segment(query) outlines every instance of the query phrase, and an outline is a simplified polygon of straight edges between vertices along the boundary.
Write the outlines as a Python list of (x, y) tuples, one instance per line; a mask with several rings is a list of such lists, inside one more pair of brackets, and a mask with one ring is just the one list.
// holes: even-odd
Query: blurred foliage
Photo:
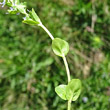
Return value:
[[(62, 38), (68, 41), (70, 45), (70, 51), (68, 56), (68, 61), (70, 66), (71, 76), (75, 78), (79, 77), (82, 81), (83, 85), (81, 97), (77, 101), (72, 103), (72, 110), (110, 110), (110, 42), (110, 0), (72, 0), (30, 0), (32, 1), (27, 0), (27, 4), (30, 10), (33, 7), (36, 11), (41, 19), (44, 25), (49, 29), (52, 34), (56, 37)], [(15, 15), (6, 15), (6, 6), (4, 9), (0, 8), (0, 110), (66, 110), (67, 103), (59, 98), (56, 94), (54, 90), (55, 87), (63, 82), (65, 84), (67, 83), (67, 79), (64, 67), (62, 60), (53, 54), (51, 47), (51, 41), (48, 36), (43, 30), (38, 27), (33, 27), (28, 25), (22, 24), (22, 15), (17, 16)]]

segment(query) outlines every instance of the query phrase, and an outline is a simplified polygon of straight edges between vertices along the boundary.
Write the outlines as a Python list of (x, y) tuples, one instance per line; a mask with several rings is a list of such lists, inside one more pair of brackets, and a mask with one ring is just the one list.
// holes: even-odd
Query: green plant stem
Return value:
[(52, 40), (54, 40), (54, 37), (53, 36), (45, 26), (41, 23), (38, 25), (41, 26), (47, 33)]
[[(62, 57), (64, 62), (67, 74), (68, 79), (68, 83), (69, 83), (71, 79), (70, 76), (70, 72), (69, 68), (65, 55), (62, 56), (64, 57)], [(38, 25), (41, 26), (47, 33), (52, 40), (54, 40), (54, 38), (47, 28), (41, 23)], [(67, 110), (70, 110), (71, 108), (71, 100), (68, 101), (68, 106)]]
[[(67, 61), (65, 55), (62, 56), (64, 57), (62, 57), (65, 65), (67, 74), (68, 80), (69, 83), (71, 79), (70, 78), (70, 73)], [(52, 40), (54, 40), (54, 38), (47, 28), (41, 23), (38, 25), (41, 26), (47, 33)]]
[(63, 55), (63, 59), (66, 69), (68, 79), (68, 83), (69, 83), (71, 79), (70, 78), (70, 72), (67, 61), (65, 55)]

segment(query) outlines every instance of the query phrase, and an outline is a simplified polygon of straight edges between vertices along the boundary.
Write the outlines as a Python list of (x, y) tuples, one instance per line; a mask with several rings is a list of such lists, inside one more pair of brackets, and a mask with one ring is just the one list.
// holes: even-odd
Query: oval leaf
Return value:
[(77, 99), (79, 96), (81, 92), (81, 81), (78, 79), (72, 79), (68, 84), (66, 88), (66, 97), (68, 100), (72, 99), (72, 101), (78, 100)]
[(55, 91), (58, 95), (58, 96), (64, 100), (68, 100), (66, 98), (66, 87), (68, 86), (64, 85), (60, 85), (56, 87), (55, 90)]
[(63, 57), (65, 54), (66, 56), (69, 50), (69, 46), (67, 42), (59, 38), (55, 38), (52, 42), (52, 48), (55, 54), (61, 57)]

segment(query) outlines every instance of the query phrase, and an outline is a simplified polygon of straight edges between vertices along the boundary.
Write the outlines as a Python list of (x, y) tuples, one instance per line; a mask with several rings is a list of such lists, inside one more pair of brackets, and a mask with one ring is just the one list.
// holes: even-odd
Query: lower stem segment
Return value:
[[(69, 68), (65, 55), (63, 55), (63, 59), (66, 69), (68, 80), (68, 84), (70, 82), (71, 78), (70, 77), (70, 73)], [(68, 102), (68, 106), (67, 110), (71, 110), (71, 104), (72, 100), (71, 98)]]
[(66, 68), (68, 80), (68, 84), (69, 83), (71, 79), (70, 78), (70, 73), (67, 61), (65, 56), (63, 54), (63, 60)]

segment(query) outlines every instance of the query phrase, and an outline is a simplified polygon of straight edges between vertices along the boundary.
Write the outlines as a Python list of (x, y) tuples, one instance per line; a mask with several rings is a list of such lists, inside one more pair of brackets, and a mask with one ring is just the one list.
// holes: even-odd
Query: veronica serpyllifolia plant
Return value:
[(66, 70), (68, 82), (67, 84), (62, 84), (58, 86), (55, 88), (55, 92), (56, 92), (58, 96), (64, 100), (67, 100), (68, 101), (68, 105), (67, 110), (70, 110), (71, 108), (71, 103), (72, 101), (76, 101), (79, 96), (81, 92), (81, 81), (78, 79), (71, 79), (70, 74), (70, 72), (68, 64), (66, 58), (67, 53), (68, 55), (69, 50), (69, 46), (67, 42), (59, 38), (54, 38), (47, 28), (43, 25), (40, 19), (37, 15), (35, 11), (33, 10), (35, 9), (33, 9), (29, 11), (26, 7), (26, 3), (24, 2), (25, 3), (18, 1), (20, 0), (4, 0), (2, 1), (4, 2), (0, 3), (2, 6), (3, 8), (6, 5), (10, 8), (7, 10), (9, 14), (18, 14), (20, 13), (24, 15), (26, 17), (23, 17), (23, 21), (21, 22), (31, 25), (39, 26), (44, 29), (44, 32), (45, 30), (51, 39), (52, 41), (52, 48), (54, 53), (58, 56), (62, 58), (64, 62)]

